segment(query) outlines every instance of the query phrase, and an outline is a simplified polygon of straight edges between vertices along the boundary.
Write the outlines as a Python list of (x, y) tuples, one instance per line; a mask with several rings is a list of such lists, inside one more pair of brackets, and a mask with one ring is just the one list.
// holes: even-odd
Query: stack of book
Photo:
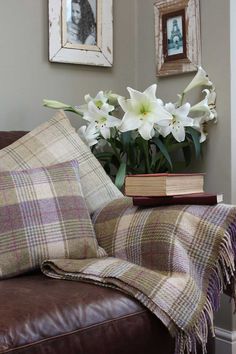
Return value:
[(213, 194), (204, 192), (204, 174), (200, 173), (182, 174), (172, 174), (165, 173), (161, 174), (149, 174), (127, 175), (125, 181), (125, 195), (133, 197), (133, 204), (139, 206), (156, 206), (160, 205), (183, 204), (213, 205), (223, 201), (223, 194)]

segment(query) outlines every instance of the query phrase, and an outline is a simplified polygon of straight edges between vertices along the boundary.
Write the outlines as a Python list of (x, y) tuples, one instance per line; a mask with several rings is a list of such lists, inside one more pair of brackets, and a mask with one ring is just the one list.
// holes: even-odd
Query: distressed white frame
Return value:
[(66, 2), (65, 0), (48, 0), (49, 20), (49, 62), (57, 62), (75, 64), (95, 65), (100, 66), (111, 67), (113, 63), (113, 21), (112, 4), (113, 0), (97, 0), (97, 44), (93, 46), (89, 45), (78, 45), (67, 43), (64, 38), (63, 33), (65, 33), (65, 22), (64, 18)]
[[(201, 65), (201, 49), (200, 26), (200, 17), (199, 0), (157, 0), (154, 5), (155, 21), (155, 32), (156, 54), (156, 67), (157, 65), (156, 73), (158, 77), (174, 75), (188, 72), (197, 71), (197, 66)], [(186, 59), (179, 59), (167, 62), (164, 61), (163, 44), (162, 21), (162, 15), (177, 11), (185, 8), (186, 38)]]

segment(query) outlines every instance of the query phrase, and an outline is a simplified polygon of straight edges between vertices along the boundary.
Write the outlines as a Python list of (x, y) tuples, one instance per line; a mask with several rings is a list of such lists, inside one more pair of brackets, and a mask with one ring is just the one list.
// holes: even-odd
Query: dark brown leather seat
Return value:
[(27, 133), (26, 131), (5, 131), (0, 131), (0, 149), (1, 149), (9, 145)]
[(50, 279), (41, 274), (34, 274), (1, 281), (0, 286), (0, 353), (37, 354), (117, 354), (142, 354), (146, 353), (155, 354), (159, 353), (166, 354), (173, 353), (173, 344), (165, 327), (147, 310), (136, 301), (118, 291), (84, 283)]
[[(174, 348), (173, 341), (164, 325), (149, 311), (135, 300), (119, 291), (85, 283), (50, 279), (40, 273), (35, 273), (0, 281), (0, 353), (33, 354), (174, 354)], [(0, 132), (0, 148), (7, 146), (27, 132)]]

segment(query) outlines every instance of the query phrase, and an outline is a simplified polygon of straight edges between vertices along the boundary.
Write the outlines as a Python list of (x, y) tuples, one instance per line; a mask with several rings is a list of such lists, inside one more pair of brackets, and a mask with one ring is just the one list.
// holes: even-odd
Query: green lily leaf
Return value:
[(126, 154), (126, 161), (129, 162), (134, 165), (136, 164), (136, 154), (135, 141), (132, 137), (132, 135), (131, 131), (127, 131), (129, 132), (125, 132), (120, 135), (120, 139), (122, 146), (121, 150)]
[(121, 133), (120, 138), (121, 142), (125, 147), (129, 146), (129, 145), (131, 141), (131, 131), (129, 131)]
[(117, 172), (115, 180), (115, 184), (117, 187), (117, 188), (121, 189), (124, 184), (124, 182), (126, 174), (126, 163), (124, 162), (123, 161), (120, 165), (120, 166)]
[(112, 138), (113, 139), (108, 139), (108, 142), (112, 145), (110, 146), (117, 148), (115, 149), (123, 150), (123, 146), (122, 144), (118, 139)]
[(190, 145), (191, 144), (187, 141), (183, 141), (185, 142), (177, 143), (173, 144), (168, 147), (168, 152), (174, 152), (185, 147)]
[(99, 160), (105, 161), (110, 160), (111, 160), (111, 159), (113, 156), (114, 155), (113, 152), (94, 152), (95, 157)]
[(194, 146), (195, 150), (195, 154), (197, 159), (200, 157), (201, 149), (201, 145), (199, 139), (199, 133), (194, 129), (190, 127), (188, 127), (187, 132), (187, 134), (191, 136)]
[(167, 149), (160, 139), (155, 137), (152, 140), (159, 149), (160, 151), (168, 162), (170, 166), (171, 170), (173, 170), (173, 166), (172, 163), (171, 158)]

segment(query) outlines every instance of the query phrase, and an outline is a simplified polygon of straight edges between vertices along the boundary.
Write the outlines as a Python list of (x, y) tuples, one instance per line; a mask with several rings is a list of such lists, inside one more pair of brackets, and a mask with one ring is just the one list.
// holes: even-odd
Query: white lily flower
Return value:
[(211, 120), (217, 117), (217, 113), (215, 109), (215, 102), (216, 96), (215, 91), (210, 92), (208, 89), (206, 89), (201, 92), (204, 92), (206, 95), (204, 99), (195, 105), (191, 107), (190, 112), (205, 112), (205, 117), (209, 118), (206, 120)]
[(188, 117), (188, 114), (190, 110), (190, 104), (186, 103), (180, 107), (176, 108), (174, 104), (173, 103), (169, 103), (165, 105), (165, 109), (170, 113), (172, 117), (171, 121), (167, 127), (155, 127), (158, 131), (159, 133), (165, 137), (169, 134), (171, 133), (178, 142), (181, 142), (185, 140), (185, 127), (188, 126), (193, 126), (194, 121), (192, 118)]
[(84, 96), (84, 98), (87, 104), (88, 103), (91, 101), (95, 102), (93, 103), (98, 107), (96, 108), (101, 108), (104, 103), (107, 103), (108, 98), (105, 95), (103, 91), (99, 91), (95, 97), (93, 98), (88, 94)]
[(208, 100), (208, 104), (210, 108), (211, 112), (214, 116), (213, 118), (215, 119), (215, 123), (217, 122), (217, 118), (218, 116), (217, 112), (215, 108), (216, 108), (216, 93), (214, 87), (210, 92), (210, 94)]
[(118, 129), (122, 132), (138, 129), (139, 134), (141, 135), (143, 139), (148, 140), (152, 138), (155, 132), (153, 128), (155, 123), (159, 124), (161, 126), (167, 126), (173, 117), (165, 110), (160, 101), (156, 97), (156, 83), (147, 88), (144, 92), (140, 92), (128, 87), (127, 89), (130, 95), (130, 99), (118, 99), (118, 101), (125, 114), (122, 120), (121, 125)]
[(116, 94), (111, 91), (107, 91), (106, 93), (105, 91), (105, 95), (107, 98), (107, 102), (111, 105), (115, 107), (119, 105), (118, 100), (119, 99), (125, 98), (123, 96)]
[(202, 143), (206, 140), (207, 136), (208, 135), (206, 130), (207, 122), (213, 119), (214, 119), (215, 124), (217, 121), (217, 113), (215, 109), (216, 105), (215, 103), (216, 101), (216, 96), (215, 89), (213, 89), (210, 93), (209, 91), (208, 100), (208, 104), (210, 111), (210, 115), (208, 111), (203, 115), (204, 116), (194, 118), (194, 121), (193, 128), (199, 132), (200, 132), (200, 143)]
[(213, 86), (212, 82), (209, 79), (207, 74), (200, 65), (198, 68), (198, 72), (197, 73), (193, 79), (185, 89), (183, 92), (184, 94), (186, 93), (192, 89), (199, 86)]
[(110, 106), (106, 104), (103, 105), (100, 109), (95, 105), (93, 101), (88, 102), (88, 110), (84, 115), (84, 119), (90, 122), (89, 127), (93, 127), (102, 135), (104, 139), (109, 139), (110, 137), (110, 128), (119, 126), (121, 122), (120, 119), (117, 118), (109, 114), (110, 110)]
[(214, 118), (214, 114), (212, 113), (210, 108), (208, 104), (209, 97), (210, 95), (210, 91), (208, 89), (204, 89), (202, 92), (206, 94), (204, 99), (198, 103), (191, 107), (190, 112), (206, 112), (209, 116), (209, 120)]
[(78, 134), (81, 138), (87, 145), (91, 147), (92, 146), (97, 144), (98, 142), (97, 137), (98, 139), (99, 134), (95, 128), (94, 126), (81, 126), (77, 131)]
[(164, 107), (164, 103), (161, 99), (157, 98), (157, 101), (160, 106)]
[(94, 98), (92, 97), (88, 94), (84, 96), (84, 98), (87, 104), (81, 105), (76, 107), (78, 110), (84, 113), (88, 110), (88, 106), (89, 102), (93, 102), (99, 110), (100, 109), (105, 105), (108, 106), (109, 111), (113, 111), (115, 107), (112, 105), (108, 104), (108, 98), (106, 94), (105, 95), (103, 91), (99, 91), (95, 97)]

